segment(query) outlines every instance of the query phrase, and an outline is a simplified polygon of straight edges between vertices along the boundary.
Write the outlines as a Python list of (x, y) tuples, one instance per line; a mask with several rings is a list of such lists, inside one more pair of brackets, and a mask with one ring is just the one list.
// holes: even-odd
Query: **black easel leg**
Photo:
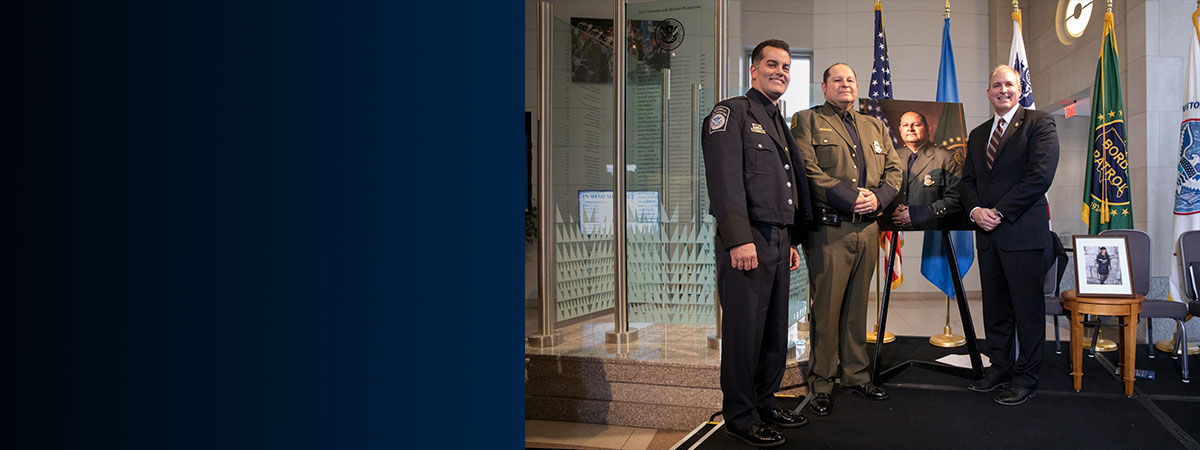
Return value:
[(976, 336), (962, 281), (962, 277), (959, 270), (951, 239), (950, 231), (944, 229), (942, 233), (944, 246), (953, 281), (964, 333), (973, 371), (977, 377), (981, 377), (983, 373), (982, 361), (978, 348)]
[(879, 385), (878, 381), (880, 370), (880, 358), (881, 350), (884, 344), (884, 338), (886, 331), (886, 322), (891, 288), (890, 277), (893, 272), (898, 242), (898, 236), (899, 232), (891, 231), (891, 244), (886, 265), (886, 271), (884, 275), (884, 290), (881, 302), (880, 309), (879, 327), (876, 333), (875, 351), (873, 361), (871, 373), (871, 380), (872, 384)]

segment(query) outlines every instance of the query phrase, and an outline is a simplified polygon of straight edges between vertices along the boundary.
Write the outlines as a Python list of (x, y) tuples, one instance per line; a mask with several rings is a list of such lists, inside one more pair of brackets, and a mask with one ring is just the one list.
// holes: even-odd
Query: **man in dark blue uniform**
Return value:
[(763, 447), (782, 445), (786, 439), (770, 426), (797, 427), (806, 423), (804, 416), (782, 408), (773, 395), (780, 387), (785, 367), (787, 342), (786, 338), (790, 271), (799, 267), (800, 256), (796, 248), (805, 233), (800, 227), (811, 218), (811, 210), (804, 162), (776, 104), (788, 87), (791, 57), (789, 46), (781, 40), (766, 40), (752, 51), (752, 88), (745, 95), (719, 102), (705, 120), (702, 141), (712, 214), (716, 217), (717, 289), (722, 309), (721, 383), (726, 437)]

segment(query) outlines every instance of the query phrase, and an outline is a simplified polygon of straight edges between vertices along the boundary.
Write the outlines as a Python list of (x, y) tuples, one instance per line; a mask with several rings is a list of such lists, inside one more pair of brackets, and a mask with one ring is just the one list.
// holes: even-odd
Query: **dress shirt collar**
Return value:
[(1003, 115), (995, 114), (994, 116), (994, 120), (993, 131), (999, 118), (1004, 118), (1005, 128), (1011, 123), (1014, 116), (1019, 106), (1015, 106)]

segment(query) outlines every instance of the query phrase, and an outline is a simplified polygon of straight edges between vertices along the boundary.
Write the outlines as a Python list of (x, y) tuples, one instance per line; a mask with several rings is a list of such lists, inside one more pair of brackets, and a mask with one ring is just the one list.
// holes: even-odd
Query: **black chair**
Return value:
[(1065, 251), (1058, 236), (1054, 235), (1056, 245), (1055, 250), (1056, 254), (1054, 259), (1049, 266), (1044, 282), (1045, 315), (1052, 316), (1054, 323), (1055, 345), (1055, 354), (1062, 354), (1060, 339), (1059, 317), (1066, 317), (1062, 306), (1063, 300), (1060, 295), (1060, 285), (1066, 269), (1068, 259)]
[[(1141, 230), (1121, 229), (1104, 230), (1100, 235), (1124, 235), (1128, 241), (1128, 265), (1131, 269), (1134, 287), (1137, 293), (1145, 296), (1150, 290), (1151, 256), (1151, 243), (1148, 234)], [(1145, 318), (1147, 322), (1147, 356), (1153, 359), (1155, 350), (1153, 338), (1153, 319), (1158, 318), (1172, 319), (1176, 322), (1181, 338), (1176, 340), (1176, 350), (1172, 352), (1172, 358), (1178, 358), (1181, 341), (1186, 352), (1187, 339), (1184, 321), (1188, 315), (1188, 306), (1185, 302), (1157, 299), (1145, 299), (1138, 319)], [(1186, 356), (1182, 363), (1182, 376), (1184, 384), (1190, 381)]]
[[(1200, 278), (1200, 229), (1182, 233), (1179, 239), (1178, 246), (1180, 268), (1181, 272), (1181, 290), (1187, 299), (1187, 308), (1189, 313), (1194, 316), (1200, 316), (1200, 296), (1197, 289), (1197, 278)], [(1187, 360), (1186, 353), (1187, 343), (1186, 328), (1183, 337), (1183, 344), (1176, 344), (1176, 354), (1184, 354), (1185, 364)]]

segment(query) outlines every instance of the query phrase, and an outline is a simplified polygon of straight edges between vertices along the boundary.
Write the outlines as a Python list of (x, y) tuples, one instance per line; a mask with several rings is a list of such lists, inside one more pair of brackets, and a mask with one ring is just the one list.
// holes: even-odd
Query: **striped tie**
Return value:
[(986, 160), (989, 170), (992, 169), (998, 147), (1005, 123), (1004, 118), (999, 118), (997, 124), (989, 142), (986, 156)]

